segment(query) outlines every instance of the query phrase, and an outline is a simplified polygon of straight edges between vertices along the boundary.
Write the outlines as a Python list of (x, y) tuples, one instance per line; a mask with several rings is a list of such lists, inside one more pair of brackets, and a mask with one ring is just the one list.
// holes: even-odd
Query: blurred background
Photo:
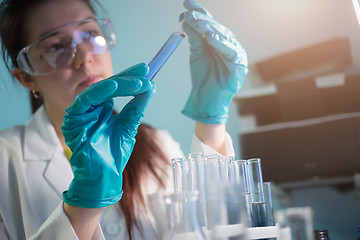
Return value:
[[(273, 182), (274, 205), (276, 209), (292, 206), (312, 206), (314, 213), (314, 229), (328, 229), (331, 239), (355, 239), (356, 228), (360, 226), (360, 181), (358, 176), (360, 169), (360, 29), (351, 0), (274, 0), (270, 1), (254, 0), (202, 0), (201, 2), (217, 20), (232, 30), (247, 51), (250, 71), (245, 80), (244, 85), (231, 104), (227, 130), (233, 139), (237, 159), (261, 157), (264, 179)], [(114, 71), (118, 72), (139, 62), (148, 63), (179, 24), (178, 16), (184, 10), (182, 0), (131, 0), (104, 0), (103, 3), (114, 24), (118, 43), (112, 51)], [(189, 153), (195, 123), (182, 115), (181, 111), (191, 88), (189, 68), (189, 45), (186, 38), (156, 77), (157, 90), (146, 114), (144, 121), (158, 128), (167, 129), (180, 144), (184, 153)], [(0, 63), (0, 129), (27, 122), (31, 114), (27, 91), (12, 79), (1, 58)], [(117, 98), (116, 107), (120, 110), (125, 101)]]

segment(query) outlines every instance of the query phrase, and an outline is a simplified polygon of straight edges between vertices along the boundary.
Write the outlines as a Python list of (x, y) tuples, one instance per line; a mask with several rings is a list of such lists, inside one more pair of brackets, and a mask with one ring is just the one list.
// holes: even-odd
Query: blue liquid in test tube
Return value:
[(185, 34), (181, 32), (173, 32), (169, 38), (148, 65), (150, 70), (147, 76), (145, 77), (151, 80), (152, 80), (171, 55), (175, 50), (180, 43), (185, 37)]

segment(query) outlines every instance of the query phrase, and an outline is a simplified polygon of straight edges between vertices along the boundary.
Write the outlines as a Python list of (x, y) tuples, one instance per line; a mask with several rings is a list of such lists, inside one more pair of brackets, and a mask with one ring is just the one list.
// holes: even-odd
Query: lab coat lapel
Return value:
[(62, 192), (63, 192), (68, 189), (68, 188), (73, 177), (73, 173), (69, 163), (64, 153), (62, 148), (59, 150), (63, 152), (60, 153), (55, 155), (54, 156), (49, 162), (44, 172), (44, 177), (56, 192), (61, 196)]
[(41, 107), (34, 115), (27, 125), (26, 127), (24, 139), (24, 157), (25, 161), (47, 161), (48, 163), (45, 168), (43, 174), (45, 179), (54, 191), (61, 196), (62, 192), (67, 189), (73, 177), (73, 174), (69, 163), (64, 153), (63, 149), (57, 136), (55, 130), (48, 117), (43, 107)]

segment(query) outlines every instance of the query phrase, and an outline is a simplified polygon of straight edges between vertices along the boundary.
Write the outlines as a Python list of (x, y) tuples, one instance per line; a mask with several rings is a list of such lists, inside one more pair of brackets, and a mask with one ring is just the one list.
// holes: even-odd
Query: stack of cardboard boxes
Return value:
[(235, 100), (238, 105), (240, 118), (252, 114), (256, 120), (256, 128), (249, 131), (243, 130), (240, 135), (241, 151), (244, 159), (258, 157), (262, 159), (263, 176), (265, 180), (277, 183), (300, 181), (323, 178), (331, 178), (351, 176), (360, 171), (360, 75), (350, 75), (346, 74), (346, 68), (352, 65), (349, 40), (345, 38), (337, 38), (275, 57), (258, 63), (256, 66), (264, 81), (273, 83), (276, 88), (276, 93), (267, 94), (251, 97), (237, 97)]

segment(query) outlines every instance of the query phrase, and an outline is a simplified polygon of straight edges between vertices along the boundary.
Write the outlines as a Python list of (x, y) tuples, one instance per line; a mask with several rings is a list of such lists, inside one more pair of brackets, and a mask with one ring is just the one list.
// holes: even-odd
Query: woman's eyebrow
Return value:
[(58, 35), (60, 31), (56, 31), (58, 30), (51, 32), (50, 33), (46, 33), (40, 36), (36, 42), (40, 42), (50, 37), (52, 37)]
[(49, 33), (47, 33), (41, 34), (37, 41), (41, 41), (49, 37), (56, 36), (61, 30), (62, 29), (72, 25), (75, 25), (80, 26), (88, 23), (92, 21), (96, 21), (93, 17), (89, 17), (87, 18), (86, 18), (77, 22), (73, 22), (68, 24), (66, 24), (58, 29), (58, 30), (53, 31)]

